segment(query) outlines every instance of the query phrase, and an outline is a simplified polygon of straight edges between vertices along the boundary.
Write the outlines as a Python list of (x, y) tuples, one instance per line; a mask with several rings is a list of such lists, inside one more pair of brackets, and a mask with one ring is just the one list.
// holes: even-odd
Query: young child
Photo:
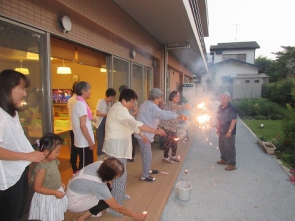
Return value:
[(38, 145), (40, 149), (45, 155), (45, 159), (40, 163), (36, 167), (32, 175), (32, 179), (34, 179), (34, 194), (31, 203), (29, 215), (29, 219), (33, 219), (51, 221), (57, 221), (64, 220), (64, 212), (66, 212), (68, 205), (68, 201), (65, 195), (64, 188), (64, 184), (61, 183), (61, 177), (60, 173), (58, 169), (59, 162), (57, 158), (60, 152), (62, 145), (62, 139), (58, 136), (52, 133), (48, 133), (42, 137)]

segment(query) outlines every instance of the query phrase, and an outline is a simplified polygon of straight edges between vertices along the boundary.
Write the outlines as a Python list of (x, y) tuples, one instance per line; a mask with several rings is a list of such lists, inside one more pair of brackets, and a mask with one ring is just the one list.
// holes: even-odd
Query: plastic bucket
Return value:
[(186, 201), (190, 199), (191, 191), (192, 187), (191, 183), (187, 182), (178, 182), (176, 185), (177, 189), (177, 193), (178, 199), (183, 200), (181, 201)]

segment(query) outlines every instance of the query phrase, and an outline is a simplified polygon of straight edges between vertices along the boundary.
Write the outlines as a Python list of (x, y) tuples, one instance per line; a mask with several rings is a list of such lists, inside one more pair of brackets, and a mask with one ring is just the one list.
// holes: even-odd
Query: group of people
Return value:
[[(68, 103), (69, 112), (71, 119), (71, 137), (72, 141), (71, 152), (71, 163), (75, 174), (69, 182), (67, 189), (61, 181), (61, 176), (58, 169), (59, 162), (57, 158), (62, 146), (62, 139), (57, 135), (50, 133), (45, 134), (36, 144), (40, 151), (35, 151), (25, 135), (18, 117), (19, 105), (26, 95), (26, 89), (31, 83), (25, 75), (16, 71), (7, 69), (0, 73), (0, 174), (0, 217), (4, 220), (18, 220), (21, 214), (27, 197), (29, 164), (33, 162), (37, 163), (31, 177), (34, 182), (34, 194), (30, 208), (29, 219), (50, 220), (64, 220), (64, 211), (83, 212), (76, 220), (80, 221), (92, 216), (99, 216), (100, 212), (106, 209), (109, 214), (119, 217), (125, 215), (132, 217), (137, 220), (144, 220), (147, 214), (139, 212), (133, 212), (123, 207), (123, 201), (126, 197), (127, 161), (134, 158), (132, 143), (132, 133), (137, 140), (142, 156), (142, 172), (140, 180), (151, 182), (156, 180), (150, 174), (159, 173), (159, 170), (151, 169), (152, 156), (151, 143), (154, 139), (154, 135), (166, 136), (163, 161), (168, 163), (179, 162), (180, 158), (176, 155), (177, 147), (176, 132), (178, 120), (188, 120), (187, 116), (180, 114), (183, 109), (189, 109), (191, 105), (178, 105), (180, 94), (176, 91), (171, 92), (167, 105), (163, 109), (159, 108), (163, 93), (159, 88), (150, 89), (149, 99), (141, 104), (138, 110), (134, 107), (138, 98), (136, 92), (127, 87), (121, 88), (119, 99), (111, 106), (116, 92), (112, 89), (107, 89), (105, 99), (98, 101), (95, 115), (98, 117), (93, 117), (90, 109), (86, 101), (90, 96), (91, 92), (89, 83), (82, 81), (75, 84), (73, 89), (75, 93)], [(221, 160), (218, 164), (228, 164), (227, 170), (235, 170), (235, 152), (228, 156), (226, 146), (234, 144), (234, 139), (228, 142), (225, 138), (219, 142), (224, 148), (224, 155), (221, 151)], [(92, 127), (92, 123), (96, 124), (98, 140), (101, 140), (98, 147), (98, 155), (107, 154), (107, 160), (93, 162), (93, 149), (96, 144)], [(229, 124), (222, 119), (232, 109), (222, 107), (219, 112), (220, 120), (219, 134), (224, 136), (224, 128)], [(235, 133), (235, 120), (229, 122), (230, 128), (225, 136)], [(76, 166), (77, 154), (80, 162)], [(173, 150), (169, 158), (169, 148)], [(103, 122), (105, 117), (105, 125), (101, 126)], [(224, 104), (229, 101), (225, 98)], [(234, 118), (234, 113), (229, 117)]]
[[(35, 151), (25, 135), (18, 117), (19, 106), (26, 94), (26, 89), (30, 84), (29, 78), (17, 71), (7, 69), (0, 73), (0, 91), (2, 99), (0, 103), (0, 216), (5, 220), (18, 220), (27, 197), (28, 181), (28, 166), (33, 162), (37, 163), (31, 177), (34, 182), (34, 194), (30, 208), (29, 219), (50, 220), (64, 220), (64, 211), (84, 212), (77, 220), (83, 220), (92, 215), (95, 216), (110, 206), (109, 213), (116, 216), (126, 215), (139, 220), (144, 220), (147, 214), (131, 212), (122, 206), (125, 195), (126, 184), (127, 160), (134, 160), (134, 150), (132, 144), (136, 137), (142, 153), (143, 165), (141, 180), (150, 182), (156, 180), (149, 175), (160, 171), (150, 169), (152, 157), (151, 152), (151, 143), (155, 134), (165, 136), (165, 131), (158, 126), (159, 120), (188, 119), (183, 115), (179, 115), (170, 111), (160, 109), (158, 105), (163, 95), (162, 91), (156, 88), (151, 89), (149, 100), (145, 101), (138, 110), (134, 107), (138, 98), (136, 92), (126, 86), (122, 87), (118, 101), (111, 105), (115, 95), (115, 90), (107, 89), (105, 99), (98, 101), (94, 118), (86, 101), (90, 96), (91, 92), (89, 83), (82, 81), (75, 84), (73, 90), (73, 95), (68, 102), (69, 113), (71, 118), (71, 163), (75, 174), (69, 183), (67, 189), (62, 183), (58, 167), (59, 163), (57, 159), (62, 145), (62, 138), (52, 133), (47, 133), (35, 144), (40, 151)], [(105, 153), (108, 158), (104, 161), (93, 162), (93, 149), (96, 143), (92, 129), (92, 122), (96, 126), (97, 141), (100, 140), (98, 151), (98, 157)], [(79, 155), (79, 165), (75, 164)], [(137, 119), (133, 116), (137, 114)]]

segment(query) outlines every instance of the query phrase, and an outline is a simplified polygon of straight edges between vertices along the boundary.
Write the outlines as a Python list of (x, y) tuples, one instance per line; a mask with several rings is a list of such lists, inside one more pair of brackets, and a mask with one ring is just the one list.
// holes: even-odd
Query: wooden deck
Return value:
[[(180, 140), (178, 146), (178, 154), (181, 158), (182, 162), (178, 163), (170, 164), (162, 161), (163, 157), (163, 151), (159, 149), (158, 144), (153, 142), (152, 147), (153, 157), (152, 168), (171, 173), (170, 175), (159, 174), (155, 174), (156, 181), (152, 182), (148, 182), (140, 181), (139, 178), (141, 175), (141, 155), (138, 146), (136, 152), (135, 161), (131, 163), (127, 162), (127, 188), (126, 193), (130, 195), (131, 199), (124, 201), (124, 206), (129, 209), (135, 211), (147, 211), (148, 215), (145, 221), (154, 221), (161, 220), (162, 213), (165, 207), (165, 205), (170, 195), (171, 191), (181, 169), (182, 165), (192, 141), (194, 134), (191, 132), (190, 140), (186, 142)], [(69, 147), (64, 146), (58, 160), (61, 160), (60, 168), (62, 179), (65, 184), (67, 184), (72, 175), (71, 167), (69, 161)], [(120, 218), (116, 218), (105, 213), (99, 218), (88, 218), (87, 221), (93, 221), (97, 220), (102, 221), (109, 221), (113, 220), (118, 221), (135, 220), (126, 216)], [(67, 211), (65, 215), (65, 221), (73, 221), (79, 214)], [(96, 153), (95, 149), (94, 153)]]

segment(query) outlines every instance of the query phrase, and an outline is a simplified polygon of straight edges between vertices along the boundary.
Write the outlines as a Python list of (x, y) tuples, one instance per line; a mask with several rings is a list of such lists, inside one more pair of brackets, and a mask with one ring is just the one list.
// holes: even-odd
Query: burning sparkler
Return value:
[(211, 116), (205, 112), (208, 112), (206, 106), (205, 102), (203, 102), (199, 104), (198, 103), (197, 107), (202, 110), (202, 114), (198, 116), (196, 116), (196, 119), (199, 124), (199, 128), (204, 129), (208, 129), (212, 126), (210, 124)]
[(166, 135), (165, 135), (165, 136), (174, 140), (175, 141), (176, 141), (180, 140), (180, 138), (176, 137), (177, 138), (173, 137), (170, 136)]

